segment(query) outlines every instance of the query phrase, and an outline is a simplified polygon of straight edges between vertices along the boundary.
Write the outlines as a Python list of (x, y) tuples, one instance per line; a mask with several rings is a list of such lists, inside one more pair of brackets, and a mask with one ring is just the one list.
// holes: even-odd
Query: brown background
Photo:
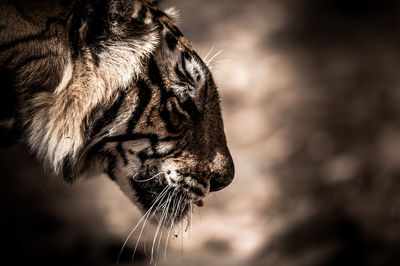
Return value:
[[(399, 5), (394, 1), (352, 0), (248, 0), (171, 0), (163, 2), (165, 6), (174, 6), (181, 11), (180, 28), (203, 57), (213, 47), (212, 55), (224, 49), (211, 63), (215, 78), (220, 88), (226, 133), (236, 167), (236, 177), (231, 186), (207, 199), (203, 208), (195, 210), (192, 232), (170, 239), (167, 258), (164, 262), (164, 239), (158, 257), (160, 265), (400, 265), (400, 123), (400, 83), (399, 68), (400, 64)], [(142, 216), (115, 185), (104, 176), (91, 180), (82, 180), (71, 186), (56, 178), (45, 174), (23, 145), (1, 151), (1, 240), (7, 247), (3, 249), (2, 259), (24, 263), (44, 265), (109, 265), (115, 262), (122, 243)], [(144, 233), (133, 265), (148, 265), (153, 233), (149, 226), (147, 241)], [(121, 264), (129, 264), (137, 235), (133, 235), (121, 258)]]

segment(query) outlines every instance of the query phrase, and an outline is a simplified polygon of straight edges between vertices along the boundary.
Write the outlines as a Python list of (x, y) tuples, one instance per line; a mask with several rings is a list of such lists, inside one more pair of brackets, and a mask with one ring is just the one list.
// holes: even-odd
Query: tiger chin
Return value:
[(71, 182), (82, 176), (96, 176), (105, 172), (143, 212), (150, 213), (159, 221), (164, 214), (174, 218), (170, 223), (179, 222), (193, 205), (202, 206), (204, 200), (210, 192), (217, 191), (230, 184), (234, 175), (233, 161), (227, 146), (221, 114), (218, 92), (209, 69), (177, 27), (175, 22), (176, 12), (172, 9), (161, 11), (157, 1), (133, 0), (21, 1), (8, 1), (0, 0), (0, 62), (1, 86), (7, 97), (1, 100), (0, 132), (3, 144), (15, 139), (27, 143), (33, 152), (47, 169)]

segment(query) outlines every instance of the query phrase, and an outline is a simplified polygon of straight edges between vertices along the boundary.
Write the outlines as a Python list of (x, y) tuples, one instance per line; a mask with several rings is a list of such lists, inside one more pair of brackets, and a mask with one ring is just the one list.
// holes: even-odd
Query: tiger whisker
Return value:
[(155, 235), (153, 239), (151, 254), (151, 259), (150, 264), (154, 262), (154, 248), (156, 240), (157, 237), (161, 227), (161, 223), (162, 225), (164, 215), (167, 210), (166, 209), (166, 203), (168, 202), (166, 202), (163, 204), (164, 208), (163, 206), (163, 211), (157, 227)]
[(116, 264), (118, 264), (124, 248), (125, 248), (126, 245), (129, 239), (141, 222), (146, 216), (149, 212), (150, 214), (151, 209), (149, 209), (143, 216), (136, 225), (131, 231), (124, 242), (122, 247), (119, 253)]
[(118, 264), (124, 248), (125, 248), (126, 245), (131, 236), (139, 225), (143, 220), (144, 218), (145, 220), (146, 215), (150, 214), (151, 211), (154, 206), (157, 202), (157, 201), (161, 199), (161, 197), (165, 197), (164, 196), (167, 191), (168, 187), (167, 187), (163, 189), (163, 190), (160, 194), (156, 199), (152, 206), (149, 209), (143, 216), (136, 225), (131, 231), (124, 242), (122, 247), (119, 253), (116, 264)]
[(134, 258), (137, 248), (139, 242), (143, 232), (145, 226), (147, 222), (149, 217), (150, 217), (150, 213), (148, 213), (146, 218), (143, 224), (137, 240), (136, 243), (133, 254), (132, 255), (132, 259), (131, 259), (133, 263)]
[[(165, 216), (162, 223), (167, 222), (168, 217), (169, 213), (169, 207), (173, 197), (174, 197), (174, 193), (172, 191), (171, 196), (168, 200), (168, 203), (166, 207), (166, 212)], [(160, 245), (163, 234), (164, 231), (162, 229), (161, 232), (158, 243), (157, 250), (157, 255), (158, 257), (160, 246)], [(163, 227), (163, 223), (162, 225)]]
[[(174, 205), (173, 210), (173, 214), (171, 224), (167, 235), (165, 247), (164, 252), (164, 261), (166, 261), (166, 256), (169, 240), (170, 235), (178, 212), (178, 209), (182, 199), (182, 197), (181, 195), (178, 201), (178, 204)], [(176, 203), (175, 199), (174, 202), (175, 203)]]
[(192, 225), (193, 209), (193, 204), (191, 200), (190, 202), (190, 225), (189, 234), (189, 238), (190, 238), (192, 230)]
[(208, 61), (207, 59), (206, 65), (209, 66), (212, 64), (212, 60), (216, 58), (217, 56), (223, 52), (223, 49), (221, 49), (213, 55)]
[(206, 62), (209, 55), (211, 54), (215, 47), (215, 44), (213, 44), (213, 45), (207, 54), (203, 59), (204, 62)]
[[(160, 201), (157, 206), (156, 208), (150, 216), (150, 217), (154, 216), (157, 212), (162, 206), (164, 204), (161, 204), (161, 201)], [(148, 235), (148, 231), (146, 234), (145, 244), (147, 243)], [(145, 246), (144, 244), (144, 251), (146, 255), (147, 253), (146, 244)], [(170, 188), (169, 186), (168, 188)]]
[[(135, 246), (134, 251), (132, 255), (132, 261), (133, 261), (137, 248), (139, 242), (143, 232), (145, 226), (149, 218), (150, 216), (151, 218), (151, 213), (149, 213), (143, 224), (139, 235)], [(167, 185), (167, 187), (163, 189), (167, 191), (168, 191), (169, 187)], [(155, 202), (152, 207), (154, 206), (156, 202)]]
[(186, 217), (186, 226), (184, 232), (187, 232), (189, 228), (189, 219), (190, 218)]
[(154, 244), (156, 240), (157, 234), (158, 236), (158, 232), (160, 229), (160, 225), (162, 221), (162, 218), (164, 214), (166, 209), (165, 208), (167, 204), (167, 201), (166, 201), (161, 204), (162, 203), (159, 203), (157, 208), (154, 211), (152, 215), (152, 216), (156, 215), (159, 209), (162, 209), (162, 213), (160, 219), (159, 217), (159, 222), (157, 226), (156, 232), (154, 236), (153, 241), (151, 253), (151, 259), (150, 263), (155, 262), (153, 259), (154, 249)]
[[(186, 219), (187, 223), (186, 225), (185, 232), (188, 232), (188, 228), (189, 229), (190, 229), (191, 221), (191, 213), (189, 217), (189, 215), (186, 215)], [(192, 213), (192, 201), (189, 202), (190, 210)], [(189, 230), (188, 237), (190, 238), (190, 230)]]
[(144, 243), (143, 245), (143, 249), (146, 256), (147, 254), (147, 244), (149, 231), (147, 230)]
[(180, 228), (181, 226), (181, 249), (182, 261), (184, 259), (183, 248), (183, 225), (181, 222), (180, 226), (181, 224)]
[(145, 182), (149, 181), (153, 179), (161, 174), (164, 174), (161, 172), (155, 175), (150, 178), (142, 180), (138, 180), (134, 178), (139, 174), (136, 173), (132, 178), (134, 181), (139, 182)]

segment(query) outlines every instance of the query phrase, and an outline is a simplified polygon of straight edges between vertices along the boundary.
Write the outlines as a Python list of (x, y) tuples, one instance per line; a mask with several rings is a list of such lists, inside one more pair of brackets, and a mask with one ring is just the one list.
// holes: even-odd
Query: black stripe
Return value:
[[(115, 120), (119, 112), (119, 110), (126, 96), (125, 91), (121, 91), (117, 99), (110, 108), (109, 108), (102, 114), (101, 118), (94, 122), (93, 129), (91, 132), (90, 137), (92, 137), (96, 135), (105, 127), (111, 123)], [(93, 116), (97, 110), (96, 110), (92, 112), (91, 116)]]
[(171, 51), (174, 51), (177, 45), (178, 41), (172, 34), (168, 32), (166, 35), (166, 40), (168, 47)]
[(179, 29), (174, 25), (170, 25), (167, 23), (165, 23), (165, 26), (171, 31), (173, 35), (177, 38), (183, 37), (183, 35)]
[(146, 150), (140, 151), (137, 155), (137, 156), (140, 160), (142, 163), (146, 162), (144, 161), (150, 158), (150, 156), (149, 152), (146, 148)]
[(194, 72), (196, 73), (193, 73), (197, 76), (195, 78), (197, 82), (199, 82), (201, 77), (201, 76), (197, 68), (194, 68)]
[(166, 128), (168, 132), (173, 133), (177, 133), (180, 131), (171, 123), (170, 116), (170, 111), (167, 109), (166, 104), (169, 98), (171, 97), (175, 97), (176, 96), (172, 92), (168, 92), (166, 88), (159, 69), (153, 57), (151, 57), (149, 63), (149, 77), (152, 83), (158, 87), (160, 89), (161, 97), (160, 101), (161, 103), (159, 110), (160, 117), (162, 118), (166, 125)]
[(166, 88), (159, 69), (153, 57), (151, 57), (149, 63), (149, 70), (148, 72), (150, 81), (156, 86), (160, 89), (160, 93), (161, 95), (159, 111), (160, 116), (166, 124), (166, 128), (168, 132), (173, 133), (177, 133), (177, 129), (173, 126), (170, 120), (170, 114), (166, 107), (167, 102), (170, 97), (174, 96), (172, 92), (168, 92)]
[(134, 133), (136, 134), (131, 134), (121, 135), (109, 137), (104, 138), (103, 141), (104, 143), (115, 142), (122, 142), (135, 140), (142, 139), (147, 139), (153, 144), (158, 142), (169, 141), (174, 141), (179, 140), (179, 137), (168, 136), (168, 137), (163, 138), (159, 138), (158, 135), (154, 134), (146, 134)]
[(154, 126), (153, 122), (151, 121), (152, 115), (155, 109), (155, 106), (153, 106), (149, 112), (149, 115), (148, 115), (146, 123), (148, 127), (153, 126)]
[(190, 53), (186, 50), (181, 54), (185, 57), (183, 58), (187, 59), (189, 61), (193, 60), (192, 59), (192, 57)]
[(210, 87), (216, 87), (216, 86), (213, 81), (209, 74), (206, 77), (206, 81), (203, 88), (203, 98), (202, 109), (205, 108), (206, 104), (208, 100), (207, 98), (208, 96), (208, 91)]
[(166, 104), (163, 104), (163, 106), (159, 112), (159, 114), (161, 118), (165, 123), (166, 128), (168, 132), (173, 133), (178, 133), (179, 131), (179, 129), (174, 126), (171, 121), (171, 111), (167, 109), (167, 108)]
[(148, 75), (150, 80), (152, 84), (156, 86), (160, 89), (161, 97), (160, 102), (162, 103), (166, 103), (167, 99), (175, 96), (173, 92), (172, 91), (168, 91), (162, 78), (160, 70), (153, 56), (152, 56), (149, 61)]
[(166, 16), (164, 12), (163, 12), (158, 9), (154, 8), (150, 8), (150, 11), (153, 17), (153, 22), (156, 23), (159, 18), (162, 17)]
[(155, 85), (161, 90), (161, 102), (165, 102), (165, 101), (168, 97), (167, 98), (167, 93), (166, 88), (159, 69), (157, 64), (153, 56), (151, 56), (149, 61), (149, 65), (148, 74), (150, 81)]
[(76, 59), (78, 55), (79, 48), (81, 45), (82, 41), (80, 37), (80, 34), (79, 29), (81, 28), (82, 24), (82, 18), (78, 15), (79, 11), (78, 9), (77, 14), (73, 15), (70, 24), (70, 28), (71, 28), (68, 33), (69, 37), (69, 42), (71, 47), (72, 59)]
[(173, 110), (174, 114), (178, 116), (180, 121), (185, 121), (187, 118), (187, 116), (178, 109), (177, 104), (175, 101), (171, 101), (171, 103), (173, 108), (172, 112)]
[(174, 70), (179, 79), (183, 82), (185, 82), (193, 86), (194, 85), (190, 79), (188, 79), (186, 75), (180, 71), (179, 66), (177, 63), (176, 66), (175, 65)]
[(135, 18), (133, 19), (140, 23), (143, 24), (145, 19), (146, 19), (147, 15), (147, 9), (143, 4), (142, 6), (139, 12), (138, 11), (138, 16)]
[(33, 34), (18, 38), (8, 42), (0, 43), (0, 50), (5, 50), (16, 46), (20, 44), (29, 42), (34, 41), (42, 41), (49, 40), (57, 36), (51, 35), (49, 31), (50, 26), (51, 24), (60, 20), (59, 18), (54, 17), (52, 18), (47, 19), (45, 29), (39, 33)]
[(50, 53), (42, 55), (37, 55), (26, 58), (23, 60), (18, 62), (18, 64), (13, 68), (16, 70), (18, 70), (24, 66), (34, 61), (38, 61), (44, 59), (45, 59), (52, 56), (55, 57), (61, 56), (58, 54), (54, 53), (50, 52)]
[(138, 91), (138, 102), (136, 108), (128, 122), (127, 134), (132, 134), (134, 129), (136, 125), (140, 119), (145, 109), (150, 102), (152, 96), (152, 92), (151, 90), (145, 82), (144, 80), (140, 79), (137, 81)]
[(172, 153), (172, 158), (176, 158), (180, 157), (185, 149), (189, 146), (189, 142), (186, 142), (185, 144), (177, 148), (176, 152), (173, 155)]
[[(89, 158), (97, 153), (101, 153), (108, 158), (111, 153), (109, 152), (104, 152), (103, 149), (107, 143), (115, 142), (122, 143), (120, 142), (131, 141), (141, 139), (147, 139), (150, 141), (151, 149), (147, 149), (138, 153), (138, 157), (142, 160), (161, 158), (169, 155), (175, 152), (180, 147), (176, 147), (165, 153), (161, 154), (156, 151), (157, 145), (161, 142), (173, 141), (177, 141), (181, 138), (177, 137), (171, 137), (171, 136), (160, 139), (157, 135), (153, 134), (125, 134), (127, 135), (122, 135), (110, 137), (106, 137), (94, 146), (88, 153), (88, 158)], [(118, 144), (116, 148), (118, 151)]]
[(181, 105), (182, 109), (186, 111), (188, 113), (192, 120), (196, 122), (200, 117), (200, 113), (195, 104), (191, 98), (187, 98)]
[(8, 42), (0, 43), (0, 50), (4, 50), (9, 49), (18, 45), (24, 43), (35, 41), (42, 41), (49, 40), (55, 37), (56, 36), (53, 36), (45, 34), (47, 32), (41, 32), (41, 33), (33, 35), (29, 35), (24, 37), (13, 40)]
[(120, 155), (124, 163), (124, 166), (127, 166), (128, 165), (128, 161), (125, 151), (122, 146), (122, 143), (120, 142), (116, 145), (116, 149)]
[(110, 152), (105, 152), (104, 154), (106, 158), (108, 164), (107, 168), (105, 172), (109, 177), (111, 180), (115, 181), (116, 179), (115, 175), (114, 175), (113, 171), (116, 165), (117, 161), (117, 157)]

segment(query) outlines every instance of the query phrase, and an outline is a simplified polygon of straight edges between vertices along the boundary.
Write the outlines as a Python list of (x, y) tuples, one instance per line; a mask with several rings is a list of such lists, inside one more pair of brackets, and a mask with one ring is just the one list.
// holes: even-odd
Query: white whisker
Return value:
[(122, 253), (129, 239), (133, 233), (139, 225), (141, 222), (151, 210), (150, 208), (143, 216), (132, 230), (127, 237), (124, 243), (123, 244), (123, 245), (118, 256), (116, 264), (118, 264)]
[[(132, 261), (133, 261), (137, 248), (139, 242), (143, 232), (143, 230), (148, 220), (151, 215), (151, 213), (149, 213), (143, 224), (139, 235), (136, 243), (132, 257)], [(168, 191), (168, 187), (167, 187), (162, 191), (165, 191), (164, 194)], [(151, 208), (155, 205), (156, 201), (155, 204), (154, 202)]]
[(154, 262), (154, 248), (157, 237), (162, 224), (164, 215), (166, 211), (166, 208), (167, 202), (165, 202), (160, 206), (158, 206), (163, 208), (163, 211), (158, 224), (155, 235), (153, 239), (151, 254), (151, 259), (150, 264)]
[(146, 256), (147, 254), (147, 243), (149, 231), (148, 229), (146, 232), (145, 240), (143, 245), (143, 249)]
[(203, 59), (204, 62), (206, 62), (209, 55), (211, 54), (215, 47), (215, 44), (213, 44), (213, 45), (207, 54)]
[[(167, 221), (169, 213), (169, 207), (172, 199), (174, 195), (172, 194), (174, 193), (171, 193), (171, 197), (168, 198), (168, 203), (166, 207), (165, 217), (164, 215), (163, 220), (162, 227), (163, 225), (163, 223)], [(157, 250), (157, 255), (158, 257), (160, 246), (161, 241), (163, 234), (163, 230), (161, 230), (161, 232), (158, 243)]]
[(181, 222), (181, 252), (182, 260), (184, 260), (183, 245), (183, 225)]
[(150, 213), (148, 213), (146, 218), (143, 224), (139, 235), (135, 246), (134, 251), (132, 255), (132, 259), (131, 259), (133, 263), (134, 258), (137, 248), (139, 242), (144, 228), (147, 222), (149, 217), (150, 217)]
[(142, 180), (138, 180), (134, 178), (138, 175), (136, 173), (132, 178), (134, 181), (139, 182), (145, 182), (149, 181), (153, 179), (161, 174), (164, 174), (160, 172), (161, 173), (159, 173), (155, 175), (150, 178)]
[(192, 225), (193, 209), (193, 204), (191, 200), (190, 202), (190, 225), (189, 234), (189, 238), (190, 238), (192, 230)]
[(216, 58), (217, 56), (223, 52), (223, 49), (220, 49), (218, 52), (213, 55), (210, 59), (206, 61), (206, 65), (209, 66), (212, 64), (212, 60)]
[[(178, 201), (177, 205), (174, 204), (173, 210), (173, 214), (171, 224), (169, 229), (165, 246), (164, 253), (164, 261), (166, 261), (166, 256), (167, 250), (169, 239), (172, 229), (173, 228), (175, 219), (178, 213), (179, 206), (182, 199), (182, 196), (180, 196)], [(176, 202), (175, 200), (174, 203)]]
[(122, 247), (119, 253), (116, 264), (118, 264), (124, 248), (125, 248), (126, 245), (131, 236), (134, 232), (136, 229), (147, 215), (149, 215), (152, 209), (156, 203), (162, 196), (166, 192), (168, 187), (167, 187), (163, 189), (163, 190), (160, 194), (156, 199), (152, 206), (149, 209), (143, 216), (136, 225), (131, 231), (124, 242)]

